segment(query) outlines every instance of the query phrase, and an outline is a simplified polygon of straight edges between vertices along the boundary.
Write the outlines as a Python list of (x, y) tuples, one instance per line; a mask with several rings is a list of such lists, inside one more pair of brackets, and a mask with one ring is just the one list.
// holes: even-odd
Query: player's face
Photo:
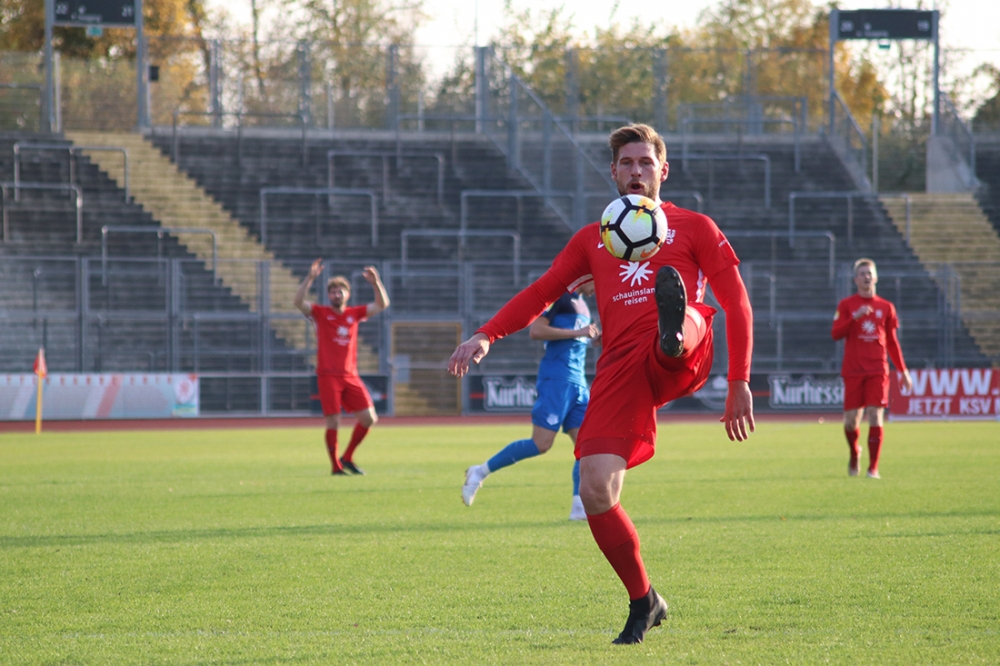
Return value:
[(660, 184), (667, 179), (669, 167), (667, 162), (661, 162), (657, 157), (653, 144), (640, 142), (633, 142), (621, 147), (616, 161), (611, 164), (611, 174), (617, 185), (620, 195), (633, 194), (642, 195), (658, 201)]
[(328, 298), (332, 307), (340, 309), (345, 306), (350, 296), (350, 292), (342, 286), (338, 285), (332, 285), (328, 290)]
[(854, 280), (859, 292), (862, 296), (869, 296), (873, 295), (878, 280), (876, 270), (869, 265), (862, 265), (856, 271)]

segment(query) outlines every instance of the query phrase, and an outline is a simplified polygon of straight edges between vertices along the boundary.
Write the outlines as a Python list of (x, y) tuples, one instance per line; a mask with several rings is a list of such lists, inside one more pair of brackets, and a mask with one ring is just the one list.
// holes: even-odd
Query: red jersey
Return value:
[[(707, 284), (718, 273), (740, 263), (728, 241), (711, 218), (664, 202), (662, 208), (668, 220), (668, 233), (662, 248), (647, 261), (629, 262), (616, 258), (605, 249), (600, 237), (598, 223), (589, 224), (575, 234), (544, 275), (518, 295), (478, 331), (487, 335), (491, 342), (525, 327), (548, 305), (568, 289), (572, 289), (593, 277), (602, 329), (603, 357), (613, 351), (616, 357), (641, 344), (646, 344), (658, 334), (658, 313), (654, 295), (655, 275), (662, 266), (671, 265), (678, 271), (686, 287), (689, 303), (703, 303)], [(745, 330), (737, 333), (730, 345), (730, 380), (748, 380), (752, 342), (751, 331)], [(737, 295), (716, 293), (721, 303), (734, 302)], [(747, 307), (747, 321), (752, 321), (752, 315)], [(715, 310), (702, 305), (709, 315)]]
[[(871, 299), (855, 294), (840, 301), (833, 320), (832, 334), (833, 340), (846, 339), (841, 376), (889, 375), (888, 356), (899, 371), (905, 371), (906, 367), (896, 333), (898, 321), (895, 309), (892, 303), (875, 295)], [(853, 319), (853, 313), (866, 304), (874, 311), (858, 319)]]
[(313, 304), (311, 310), (311, 318), (315, 325), (317, 344), (317, 362), (316, 375), (344, 376), (357, 375), (357, 343), (359, 323), (367, 319), (367, 306), (346, 307), (342, 314), (330, 307)]

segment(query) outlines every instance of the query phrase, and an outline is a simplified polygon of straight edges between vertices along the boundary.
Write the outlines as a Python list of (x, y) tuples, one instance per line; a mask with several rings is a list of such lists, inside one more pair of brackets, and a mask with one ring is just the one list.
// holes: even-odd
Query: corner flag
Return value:
[(33, 371), (37, 378), (36, 421), (36, 426), (35, 430), (38, 435), (41, 431), (42, 407), (42, 386), (44, 378), (47, 376), (47, 367), (45, 359), (44, 348), (40, 348), (33, 365)]

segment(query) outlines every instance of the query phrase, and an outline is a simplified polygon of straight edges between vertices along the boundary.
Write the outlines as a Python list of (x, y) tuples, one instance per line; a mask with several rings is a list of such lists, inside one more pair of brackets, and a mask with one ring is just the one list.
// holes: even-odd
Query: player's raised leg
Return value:
[(678, 358), (698, 347), (705, 338), (708, 330), (708, 324), (700, 312), (687, 306), (686, 288), (678, 272), (671, 266), (664, 266), (658, 271), (655, 286), (655, 294), (658, 312), (659, 348), (663, 355), (669, 358)]

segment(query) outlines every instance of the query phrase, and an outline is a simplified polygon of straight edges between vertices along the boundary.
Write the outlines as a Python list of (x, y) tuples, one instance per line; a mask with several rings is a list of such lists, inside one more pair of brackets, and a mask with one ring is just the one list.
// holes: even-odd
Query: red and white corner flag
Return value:
[(47, 375), (47, 367), (45, 357), (44, 348), (40, 348), (33, 365), (33, 372), (40, 377), (43, 378)]
[(37, 378), (36, 417), (36, 434), (41, 433), (42, 407), (42, 396), (43, 392), (42, 387), (44, 378), (47, 376), (47, 366), (44, 352), (44, 348), (40, 348), (33, 365), (33, 371)]

